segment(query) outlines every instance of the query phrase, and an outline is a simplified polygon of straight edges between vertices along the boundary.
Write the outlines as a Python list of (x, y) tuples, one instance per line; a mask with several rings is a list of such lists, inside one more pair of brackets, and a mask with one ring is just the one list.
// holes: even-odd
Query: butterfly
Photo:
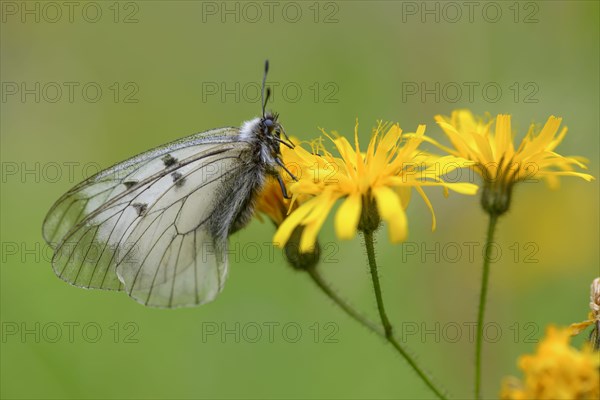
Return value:
[(100, 172), (74, 187), (56, 201), (48, 213), (43, 224), (43, 237), (54, 249), (52, 264), (55, 273), (68, 283), (83, 288), (125, 291), (130, 297), (147, 306), (168, 308), (199, 305), (212, 301), (222, 290), (228, 271), (228, 236), (247, 225), (253, 214), (255, 201), (269, 174), (278, 179), (284, 197), (288, 197), (280, 172), (284, 171), (296, 179), (281, 161), (280, 145), (294, 147), (275, 114), (264, 111), (271, 92), (265, 86), (269, 65), (266, 61), (262, 86), (262, 116), (244, 122), (240, 128), (230, 127), (213, 129), (180, 139), (140, 154)]

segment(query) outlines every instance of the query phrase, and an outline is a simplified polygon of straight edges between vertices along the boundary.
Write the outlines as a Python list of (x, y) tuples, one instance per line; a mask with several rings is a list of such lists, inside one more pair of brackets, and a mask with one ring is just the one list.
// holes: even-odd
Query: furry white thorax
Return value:
[[(256, 118), (243, 122), (240, 129), (240, 140), (245, 141), (250, 143), (254, 143), (258, 140), (257, 133), (259, 129), (261, 118), (257, 117)], [(260, 150), (260, 157), (263, 163), (270, 165), (276, 165), (276, 161), (272, 156), (266, 143), (261, 143)]]
[(240, 139), (243, 141), (254, 142), (256, 139), (256, 132), (260, 123), (260, 118), (256, 116), (256, 118), (243, 122), (240, 129)]

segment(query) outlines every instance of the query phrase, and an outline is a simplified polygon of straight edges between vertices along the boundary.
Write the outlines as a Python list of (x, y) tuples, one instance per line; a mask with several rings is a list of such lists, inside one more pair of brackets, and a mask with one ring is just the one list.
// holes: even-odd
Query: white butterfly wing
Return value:
[(45, 239), (56, 247), (53, 265), (56, 274), (68, 282), (79, 287), (125, 290), (136, 300), (147, 305), (162, 307), (173, 307), (199, 304), (212, 300), (222, 288), (227, 272), (227, 239), (216, 237), (209, 221), (224, 184), (231, 184), (238, 174), (249, 167), (242, 156), (248, 149), (247, 144), (239, 141), (237, 128), (223, 128), (195, 135), (142, 154), (102, 172), (72, 189), (57, 202), (47, 216), (43, 230)]

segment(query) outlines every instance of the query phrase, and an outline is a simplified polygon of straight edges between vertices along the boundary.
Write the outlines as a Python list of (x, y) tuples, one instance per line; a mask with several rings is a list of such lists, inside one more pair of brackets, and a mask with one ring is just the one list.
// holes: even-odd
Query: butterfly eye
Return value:
[(268, 118), (264, 120), (264, 122), (265, 126), (269, 127), (273, 126), (273, 120), (272, 120)]

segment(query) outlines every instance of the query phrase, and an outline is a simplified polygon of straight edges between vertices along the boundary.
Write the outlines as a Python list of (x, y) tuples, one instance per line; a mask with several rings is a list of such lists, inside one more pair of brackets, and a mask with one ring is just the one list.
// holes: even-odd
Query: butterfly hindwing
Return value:
[[(213, 157), (218, 160), (219, 168), (218, 173), (209, 169), (215, 163), (204, 159), (201, 167), (190, 165), (191, 170), (181, 175), (185, 181), (183, 188), (173, 184), (146, 210), (145, 214), (127, 235), (127, 247), (132, 250), (121, 257), (117, 269), (118, 276), (125, 284), (127, 292), (134, 298), (145, 305), (168, 307), (184, 305), (200, 304), (211, 300), (221, 291), (227, 272), (227, 235), (221, 236), (215, 231), (214, 223), (215, 209), (223, 206), (220, 196), (223, 187), (231, 184), (231, 177), (237, 176), (248, 166), (239, 158), (241, 151), (238, 147)], [(186, 191), (185, 185), (190, 185)]]

